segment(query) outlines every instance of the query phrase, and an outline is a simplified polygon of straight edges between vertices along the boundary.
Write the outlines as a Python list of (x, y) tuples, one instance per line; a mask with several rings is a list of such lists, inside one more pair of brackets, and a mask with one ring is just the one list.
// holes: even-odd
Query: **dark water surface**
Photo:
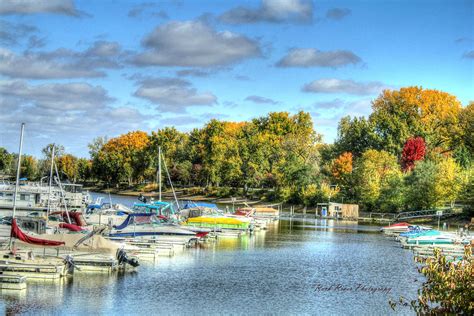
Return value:
[(345, 221), (299, 219), (274, 222), (267, 231), (257, 232), (252, 236), (238, 238), (224, 238), (189, 249), (171, 258), (162, 257), (155, 263), (143, 262), (136, 273), (114, 274), (79, 274), (59, 282), (41, 282), (29, 283), (27, 290), (21, 293), (2, 293), (0, 297), (0, 309), (9, 314), (66, 314), (70, 315), (105, 314), (169, 314), (283, 314), (359, 315), (410, 314), (408, 309), (391, 310), (388, 303), (389, 298), (396, 299), (401, 295), (411, 298), (416, 297), (416, 290), (420, 285), (420, 278), (410, 252), (402, 249), (392, 240), (387, 239), (373, 227)]

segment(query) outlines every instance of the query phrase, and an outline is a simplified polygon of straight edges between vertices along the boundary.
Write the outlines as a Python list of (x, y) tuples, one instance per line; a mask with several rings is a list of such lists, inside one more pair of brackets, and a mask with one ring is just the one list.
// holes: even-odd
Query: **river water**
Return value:
[[(65, 314), (72, 315), (103, 314), (109, 315), (156, 314), (174, 315), (215, 314), (279, 314), (358, 315), (411, 314), (410, 310), (403, 308), (392, 311), (388, 303), (389, 299), (398, 299), (401, 295), (413, 299), (422, 279), (417, 271), (411, 252), (401, 249), (398, 244), (379, 233), (377, 227), (360, 225), (355, 222), (307, 219), (275, 221), (267, 231), (260, 231), (251, 236), (236, 238), (224, 238), (189, 249), (170, 258), (162, 257), (155, 263), (142, 261), (138, 271), (133, 273), (97, 274), (77, 274), (61, 281), (29, 283), (27, 290), (20, 293), (1, 293), (0, 298), (0, 310), (7, 314)], [(133, 202), (128, 198), (120, 198), (121, 203)], [(113, 197), (115, 203), (119, 198)]]

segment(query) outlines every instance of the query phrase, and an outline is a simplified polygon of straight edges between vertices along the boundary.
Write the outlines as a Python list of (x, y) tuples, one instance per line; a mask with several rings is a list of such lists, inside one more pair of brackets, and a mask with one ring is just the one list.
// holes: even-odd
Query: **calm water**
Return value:
[[(0, 299), (0, 310), (12, 314), (192, 314), (271, 314), (368, 315), (395, 314), (388, 305), (388, 299), (401, 296), (415, 297), (421, 279), (412, 260), (412, 254), (377, 232), (375, 227), (358, 225), (352, 221), (308, 220), (277, 221), (267, 230), (247, 237), (223, 239), (188, 250), (171, 258), (161, 258), (155, 263), (143, 262), (136, 273), (105, 275), (76, 275), (72, 278), (53, 283), (29, 283), (27, 291), (20, 294), (1, 294)], [(397, 310), (398, 314), (410, 314), (408, 309)], [(119, 201), (113, 196), (114, 203)]]

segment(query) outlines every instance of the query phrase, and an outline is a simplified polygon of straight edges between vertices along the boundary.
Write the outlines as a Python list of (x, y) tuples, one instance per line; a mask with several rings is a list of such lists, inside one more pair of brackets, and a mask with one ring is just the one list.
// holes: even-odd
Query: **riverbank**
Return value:
[[(238, 190), (234, 190), (235, 195), (229, 194), (218, 194), (219, 192), (215, 189), (208, 189), (200, 187), (189, 187), (187, 188), (179, 188), (175, 189), (175, 193), (178, 199), (199, 201), (226, 204), (243, 204), (255, 205), (261, 203), (266, 205), (271, 204), (277, 205), (282, 203), (271, 201), (264, 198), (246, 197), (238, 193)], [(101, 186), (93, 185), (85, 185), (84, 189), (89, 191), (109, 194), (115, 194), (124, 196), (137, 197), (142, 195), (148, 198), (159, 199), (159, 193), (156, 185), (151, 184), (151, 185), (129, 188), (105, 188)], [(171, 200), (175, 198), (171, 189), (162, 190), (162, 198), (164, 199)], [(233, 191), (229, 189), (223, 188), (227, 193)]]
[[(206, 189), (198, 187), (191, 187), (189, 188), (179, 188), (175, 190), (178, 199), (183, 200), (189, 200), (241, 206), (249, 205), (258, 206), (268, 206), (281, 207), (283, 212), (292, 208), (292, 216), (315, 216), (315, 207), (308, 207), (306, 208), (302, 205), (295, 205), (261, 199), (251, 199), (244, 196), (234, 196), (235, 201), (228, 197), (221, 197), (216, 195), (208, 194), (213, 191), (209, 189), (207, 194), (203, 194)], [(84, 186), (86, 190), (108, 194), (116, 194), (121, 196), (138, 197), (142, 194), (148, 198), (159, 199), (159, 194), (154, 185), (141, 186), (142, 191), (135, 188), (124, 189), (120, 188), (105, 188), (97, 186)], [(448, 228), (458, 228), (463, 227), (467, 224), (472, 226), (472, 220), (463, 213), (442, 217), (440, 221), (440, 228), (445, 223)], [(366, 214), (363, 213), (355, 220), (361, 224), (374, 225), (385, 225), (393, 223), (395, 220), (388, 218), (371, 218)], [(437, 227), (439, 218), (414, 218), (407, 221), (415, 224)], [(161, 197), (166, 200), (173, 200), (174, 196), (172, 190), (164, 190)]]

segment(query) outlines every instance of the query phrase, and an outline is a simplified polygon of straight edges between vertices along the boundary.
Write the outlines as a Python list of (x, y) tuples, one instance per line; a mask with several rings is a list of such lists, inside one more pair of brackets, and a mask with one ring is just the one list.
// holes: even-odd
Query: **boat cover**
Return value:
[(137, 224), (142, 225), (140, 224), (159, 223), (160, 219), (164, 219), (165, 217), (160, 216), (158, 217), (153, 214), (147, 213), (131, 213), (133, 214), (128, 214), (127, 218), (119, 225), (115, 225), (112, 227), (118, 230), (122, 230), (131, 224)]
[(16, 219), (12, 219), (11, 232), (11, 237), (16, 238), (20, 240), (29, 244), (39, 245), (46, 246), (57, 246), (64, 245), (65, 243), (61, 241), (55, 241), (37, 238), (28, 235), (22, 232), (20, 228), (18, 226), (16, 222)]
[[(118, 249), (122, 247), (120, 244), (107, 239), (100, 235), (94, 235), (90, 237), (84, 234), (70, 234), (60, 233), (51, 235), (46, 234), (40, 235), (42, 238), (46, 238), (50, 241), (58, 242), (60, 243), (59, 248), (65, 250), (71, 250), (85, 252), (90, 252), (114, 255)], [(33, 247), (42, 247), (40, 246), (30, 245)], [(131, 248), (128, 245), (127, 248)]]
[(69, 230), (72, 231), (78, 232), (84, 230), (81, 227), (73, 224), (64, 223), (60, 223), (59, 226), (60, 228), (64, 228)]
[[(81, 212), (73, 211), (75, 212), (68, 212), (69, 214), (70, 219), (78, 226), (87, 226), (87, 224), (84, 220)], [(53, 215), (60, 215), (62, 216), (64, 221), (67, 222), (67, 213), (64, 211), (59, 211), (61, 212), (55, 212), (50, 214)]]
[(209, 208), (218, 209), (217, 205), (213, 203), (200, 202), (190, 201), (186, 203), (183, 208), (185, 209), (199, 207), (204, 207)]

